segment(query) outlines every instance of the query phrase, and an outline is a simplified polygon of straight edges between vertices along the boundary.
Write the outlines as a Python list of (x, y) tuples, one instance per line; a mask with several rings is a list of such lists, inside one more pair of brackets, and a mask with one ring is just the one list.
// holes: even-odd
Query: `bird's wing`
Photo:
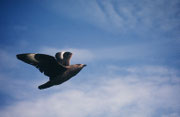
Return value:
[(70, 60), (72, 56), (72, 53), (70, 52), (58, 52), (58, 54), (57, 52), (55, 56), (57, 60), (60, 64), (61, 64), (65, 66), (69, 66), (70, 64)]
[(38, 54), (31, 53), (27, 54), (18, 54), (17, 57), (19, 59), (26, 63), (30, 64), (34, 66), (40, 70), (40, 72), (45, 72), (43, 73), (51, 78), (55, 77), (66, 70), (66, 68), (62, 65), (58, 63), (54, 57), (48, 55), (42, 54)]

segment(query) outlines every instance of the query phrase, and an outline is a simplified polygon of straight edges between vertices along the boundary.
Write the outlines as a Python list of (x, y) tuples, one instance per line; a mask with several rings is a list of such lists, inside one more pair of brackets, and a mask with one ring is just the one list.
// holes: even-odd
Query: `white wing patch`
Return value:
[(35, 58), (35, 54), (27, 54), (27, 59), (28, 57), (30, 61), (34, 62), (38, 62)]
[(63, 52), (65, 51), (61, 52), (61, 59), (63, 60), (64, 57), (63, 56), (65, 52)]

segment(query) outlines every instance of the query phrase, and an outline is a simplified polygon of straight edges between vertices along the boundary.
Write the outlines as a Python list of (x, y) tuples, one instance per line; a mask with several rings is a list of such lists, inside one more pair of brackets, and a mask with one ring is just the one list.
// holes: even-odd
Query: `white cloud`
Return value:
[[(176, 75), (176, 71), (171, 69), (158, 66), (147, 66), (142, 69), (137, 67), (136, 70), (128, 70), (132, 68), (122, 68), (130, 72), (132, 72), (135, 74), (128, 74), (124, 76), (119, 75), (115, 77), (112, 77), (105, 74), (100, 78), (96, 78), (96, 84), (83, 82), (80, 84), (73, 84), (66, 89), (58, 91), (58, 88), (55, 93), (45, 95), (40, 95), (36, 98), (24, 100), (8, 106), (2, 110), (0, 112), (3, 117), (25, 117), (23, 116), (30, 117), (34, 116), (39, 117), (52, 117), (50, 116), (59, 117), (70, 117), (74, 116), (83, 117), (88, 117), (90, 116), (97, 117), (101, 116), (106, 117), (143, 117), (155, 117), (164, 116), (175, 117), (180, 116), (180, 113), (177, 111), (180, 109), (179, 105), (180, 99), (179, 101), (180, 96), (178, 92), (179, 92), (180, 86), (179, 82), (172, 82)], [(139, 71), (141, 71), (145, 74), (151, 74), (151, 72), (155, 72), (154, 76), (148, 75), (146, 76), (153, 79), (159, 79), (153, 81), (147, 80), (145, 76), (139, 75), (138, 74)], [(165, 78), (168, 73), (174, 75), (168, 76), (169, 80)], [(165, 79), (168, 83), (164, 83)], [(152, 70), (157, 68), (157, 71)], [(165, 111), (170, 109), (172, 111)], [(95, 77), (92, 73), (92, 77)], [(168, 71), (165, 70), (168, 69)]]

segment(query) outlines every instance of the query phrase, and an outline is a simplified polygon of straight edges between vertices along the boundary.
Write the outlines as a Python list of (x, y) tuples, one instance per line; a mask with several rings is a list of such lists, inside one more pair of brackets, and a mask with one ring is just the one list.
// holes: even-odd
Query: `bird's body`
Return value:
[(39, 86), (39, 89), (42, 89), (50, 87), (54, 85), (59, 85), (68, 80), (74, 76), (79, 73), (84, 66), (75, 65), (71, 65), (66, 67), (67, 69), (62, 73), (53, 78), (51, 78), (49, 79), (51, 80), (46, 83)]
[(48, 88), (55, 85), (58, 85), (68, 80), (80, 72), (83, 67), (87, 65), (81, 64), (69, 65), (70, 63), (70, 59), (72, 55), (72, 53), (68, 52), (59, 52), (61, 53), (56, 53), (55, 59), (53, 56), (51, 56), (43, 54), (33, 54), (35, 53), (19, 54), (18, 53), (17, 58), (25, 62), (26, 63), (30, 64), (34, 66), (39, 69), (39, 71), (43, 73), (47, 76), (49, 77), (49, 81), (44, 84), (43, 84), (38, 87), (39, 89), (43, 89)]

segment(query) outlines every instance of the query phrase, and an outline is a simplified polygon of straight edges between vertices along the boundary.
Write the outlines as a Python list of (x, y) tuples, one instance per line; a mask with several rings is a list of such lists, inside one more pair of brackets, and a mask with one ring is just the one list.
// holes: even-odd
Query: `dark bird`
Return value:
[(24, 62), (34, 66), (39, 69), (40, 72), (49, 77), (49, 81), (43, 84), (38, 87), (39, 89), (43, 89), (48, 88), (52, 86), (61, 84), (66, 81), (68, 80), (77, 74), (82, 70), (82, 68), (86, 66), (85, 64), (78, 64), (70, 65), (70, 60), (72, 56), (72, 53), (70, 52), (58, 52), (60, 53), (56, 53), (55, 57), (48, 55), (42, 54), (28, 53), (24, 54), (20, 54), (16, 55), (18, 59), (23, 61)]

